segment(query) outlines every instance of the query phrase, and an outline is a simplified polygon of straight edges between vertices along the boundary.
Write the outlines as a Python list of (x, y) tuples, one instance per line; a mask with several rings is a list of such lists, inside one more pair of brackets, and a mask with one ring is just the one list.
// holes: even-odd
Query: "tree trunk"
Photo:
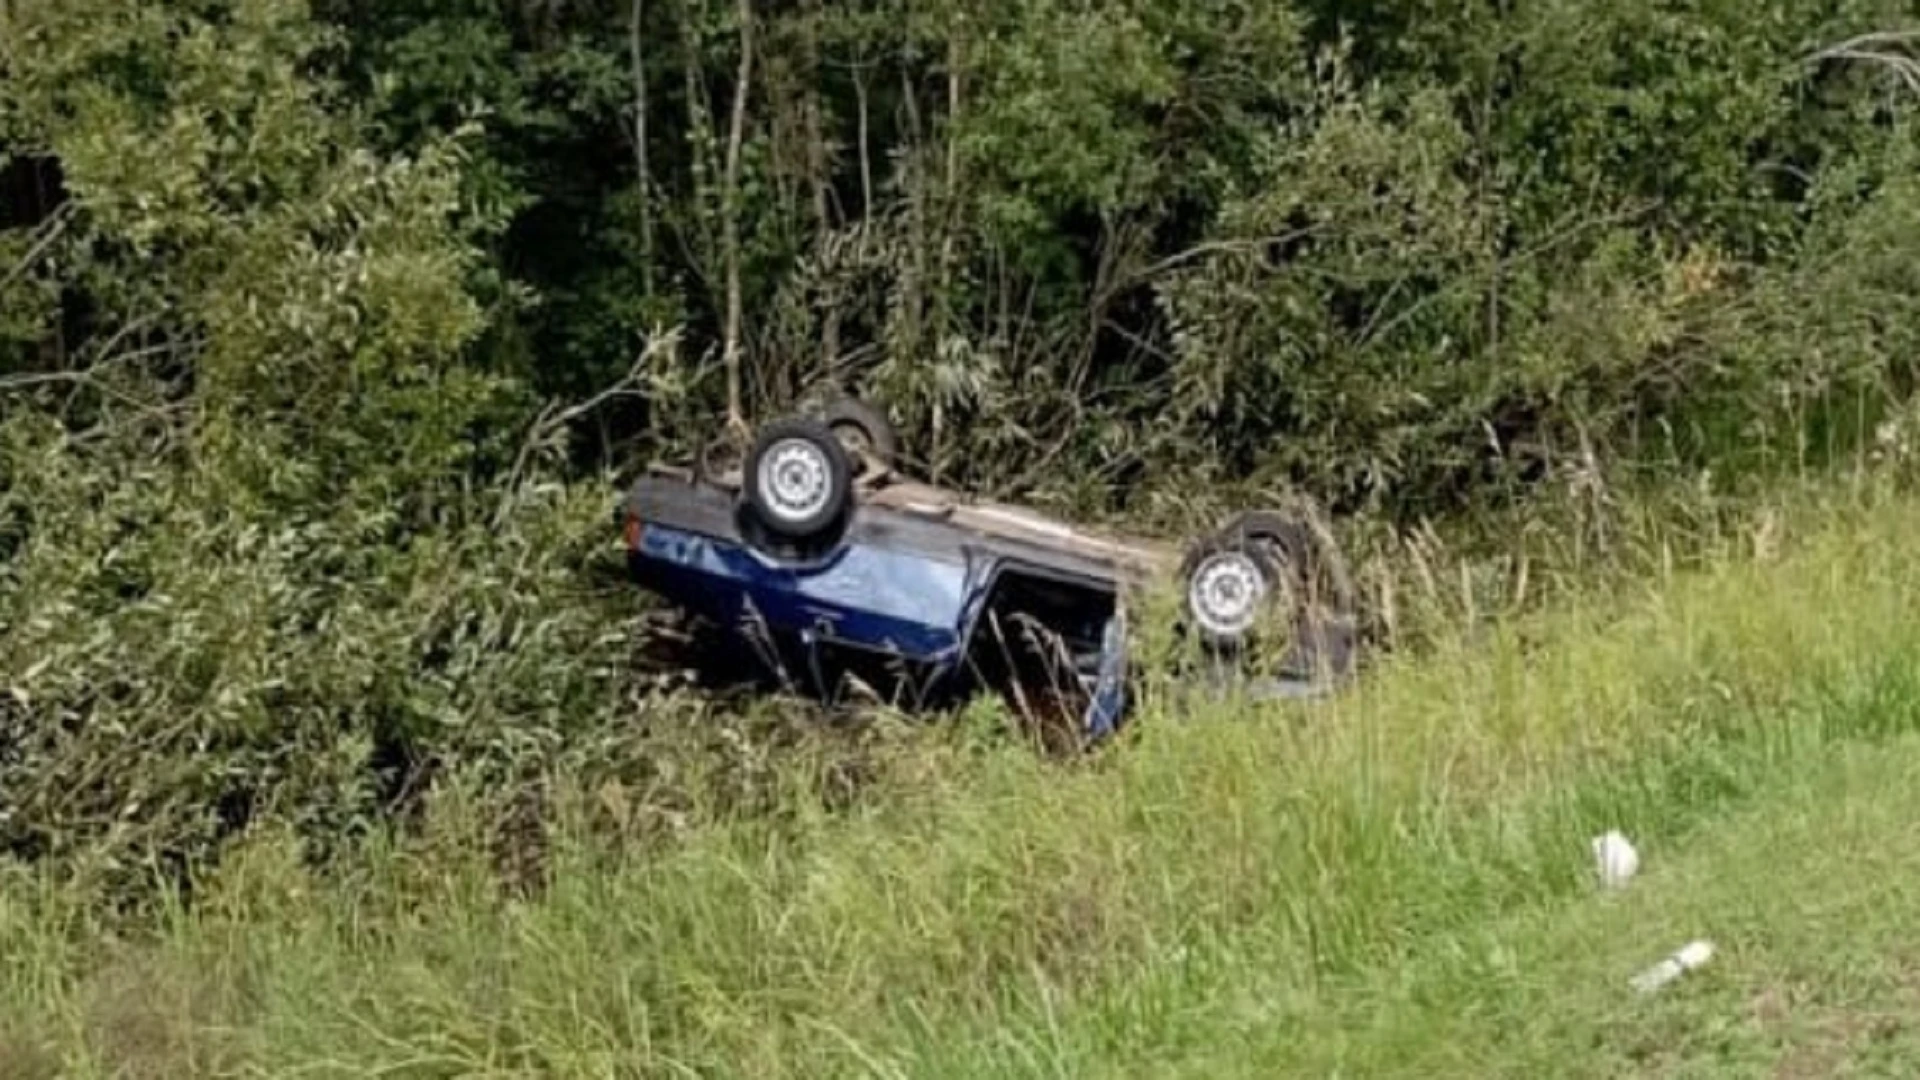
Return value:
[(752, 0), (738, 0), (740, 61), (734, 89), (723, 182), (722, 242), (726, 281), (726, 307), (723, 356), (727, 387), (727, 423), (737, 435), (746, 431), (742, 394), (742, 275), (739, 227), (739, 203), (740, 171), (748, 101), (751, 90), (754, 45)]
[(941, 322), (944, 327), (953, 284), (956, 235), (960, 227), (960, 192), (959, 122), (961, 117), (966, 44), (964, 36), (964, 24), (956, 24), (949, 33), (947, 59), (947, 138), (944, 179), (941, 252), (939, 269), (939, 301), (943, 316)]
[[(935, 185), (913, 80), (911, 61), (903, 57), (900, 73), (908, 146), (903, 158), (910, 236), (899, 288), (901, 295), (900, 305), (906, 324), (900, 345), (915, 359), (931, 351), (933, 363), (939, 361), (937, 336), (927, 334), (926, 318), (931, 306), (928, 294), (929, 268), (927, 250), (929, 245), (928, 192)], [(936, 484), (942, 482), (945, 417), (944, 396), (936, 390), (931, 407), (928, 461), (929, 480)]]
[[(802, 17), (803, 109), (807, 160), (812, 196), (817, 254), (824, 254), (830, 242), (832, 227), (830, 196), (831, 181), (821, 105), (821, 63), (819, 37), (819, 21), (822, 17), (820, 0), (806, 0)], [(821, 364), (823, 373), (831, 373), (839, 353), (840, 315), (837, 296), (830, 296), (822, 312)]]
[(642, 32), (646, 0), (632, 0), (630, 12), (629, 43), (633, 89), (635, 163), (640, 196), (640, 218), (642, 273), (643, 288), (650, 297), (655, 291), (654, 269), (655, 253), (653, 202), (648, 136), (649, 103)]
[(854, 86), (856, 101), (858, 132), (858, 150), (860, 161), (862, 204), (861, 211), (863, 220), (871, 219), (873, 211), (873, 186), (872, 159), (870, 145), (870, 107), (863, 59), (855, 69)]
[(713, 137), (712, 110), (707, 98), (694, 0), (680, 0), (682, 67), (692, 181), (691, 191), (694, 261), (706, 287), (712, 288), (715, 252), (712, 228), (715, 171), (710, 142)]

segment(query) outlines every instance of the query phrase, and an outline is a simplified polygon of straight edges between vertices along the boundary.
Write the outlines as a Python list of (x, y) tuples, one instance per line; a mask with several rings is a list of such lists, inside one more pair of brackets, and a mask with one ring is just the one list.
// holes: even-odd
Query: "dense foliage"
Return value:
[(1905, 6), (1879, 0), (1330, 1), (634, 0), (4, 0), (0, 34), (0, 850), (126, 870), (142, 852), (204, 853), (236, 825), (270, 814), (327, 838), (369, 818), (433, 761), (480, 767), (502, 793), (557, 753), (619, 773), (645, 757), (608, 751), (644, 726), (625, 667), (632, 602), (596, 582), (610, 493), (599, 476), (839, 383), (884, 402), (938, 477), (1097, 510), (1154, 514), (1234, 489), (1301, 489), (1343, 510), (1398, 518), (1503, 499), (1549, 479), (1594, 483), (1625, 465), (1752, 476), (1900, 431), (1918, 338), (1920, 224)]

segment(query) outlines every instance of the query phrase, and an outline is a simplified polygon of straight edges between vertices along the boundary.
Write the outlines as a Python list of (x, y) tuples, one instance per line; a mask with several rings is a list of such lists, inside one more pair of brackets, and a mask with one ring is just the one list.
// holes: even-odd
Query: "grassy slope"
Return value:
[[(1016, 753), (897, 762), (898, 791), (855, 817), (709, 832), (667, 858), (608, 869), (582, 853), (562, 858), (553, 891), (535, 904), (499, 905), (457, 853), (394, 857), (353, 889), (306, 882), (281, 847), (266, 840), (153, 944), (98, 943), (58, 900), (21, 883), (0, 893), (0, 1074), (63, 1063), (81, 1076), (139, 1062), (164, 1075), (256, 1074), (391, 1075), (939, 1075), (1612, 1074), (1637, 1064), (1748, 1067), (1759, 1057), (1863, 1052), (1920, 1060), (1904, 1031), (1874, 1020), (1904, 1001), (1898, 935), (1920, 892), (1919, 856), (1902, 848), (1906, 779), (1920, 768), (1920, 592), (1919, 509), (1897, 505), (1837, 527), (1785, 562), (1737, 564), (1511, 630), (1475, 649), (1390, 670), (1335, 706), (1191, 718), (1147, 716), (1138, 743), (1088, 769), (1063, 772)], [(1640, 840), (1650, 868), (1626, 896), (1594, 897), (1587, 873), (1586, 838), (1616, 824)], [(1728, 950), (1710, 970), (1650, 1002), (1633, 1001), (1623, 980), (1668, 949), (1704, 934)]]
[[(1920, 899), (1920, 827), (1912, 796), (1920, 782), (1920, 738), (1902, 736), (1882, 744), (1831, 747), (1782, 769), (1747, 805), (1684, 840), (1643, 853), (1651, 864), (1624, 895), (1576, 895), (1492, 915), (1483, 923), (1423, 938), (1405, 964), (1381, 965), (1309, 990), (1283, 974), (1286, 962), (1259, 936), (1237, 942), (1198, 971), (1147, 972), (1084, 1012), (1039, 1018), (973, 1042), (932, 1046), (910, 1075), (1255, 1076), (1911, 1076), (1920, 1072)], [(1629, 992), (1630, 976), (1689, 940), (1709, 938), (1719, 951), (1710, 965), (1648, 999)]]

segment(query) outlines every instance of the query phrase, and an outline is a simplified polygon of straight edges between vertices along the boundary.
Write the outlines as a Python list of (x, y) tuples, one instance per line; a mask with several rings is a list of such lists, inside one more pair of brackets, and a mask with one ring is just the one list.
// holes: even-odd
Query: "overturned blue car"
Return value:
[[(1180, 589), (1179, 633), (1200, 645), (1215, 683), (1222, 672), (1255, 692), (1301, 696), (1324, 694), (1352, 673), (1355, 654), (1355, 599), (1332, 541), (1304, 515), (1248, 512), (1185, 545), (1111, 535), (911, 480), (897, 472), (898, 437), (883, 416), (860, 400), (841, 399), (816, 413), (781, 417), (758, 430), (742, 466), (723, 470), (655, 465), (633, 485), (619, 511), (632, 580), (713, 627), (780, 683), (832, 701), (855, 680), (907, 708), (937, 707), (985, 690), (1001, 693), (1028, 721), (1097, 741), (1124, 724), (1131, 701), (1127, 617), (1142, 589), (1169, 582)], [(1282, 626), (1285, 644), (1264, 671), (1250, 668), (1260, 634)]]

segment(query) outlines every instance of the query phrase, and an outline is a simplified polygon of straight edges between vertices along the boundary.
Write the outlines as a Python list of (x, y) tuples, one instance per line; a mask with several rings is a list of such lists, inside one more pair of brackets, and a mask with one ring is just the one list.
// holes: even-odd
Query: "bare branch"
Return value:
[(1856, 36), (1811, 54), (1808, 60), (1816, 62), (1841, 53), (1865, 49), (1872, 46), (1891, 45), (1904, 45), (1920, 42), (1920, 30), (1908, 31), (1877, 31)]
[(96, 357), (93, 367), (115, 364), (159, 354), (174, 347), (172, 343), (162, 347), (139, 349), (124, 353), (119, 351), (121, 344), (154, 325), (161, 316), (162, 312), (150, 312), (128, 321), (96, 347), (90, 345), (86, 350)]
[(69, 202), (61, 205), (39, 228), (40, 234), (25, 256), (10, 270), (4, 280), (0, 280), (0, 291), (10, 287), (21, 277), (31, 270), (65, 232), (73, 216), (73, 204)]
[(91, 362), (79, 368), (19, 373), (0, 378), (0, 393), (29, 390), (44, 386), (61, 385), (90, 389), (142, 409), (150, 409), (154, 406), (104, 384), (100, 377), (113, 368), (133, 364), (153, 357), (199, 347), (205, 343), (201, 340), (172, 341), (136, 348), (121, 348), (129, 339), (154, 326), (163, 314), (156, 311), (131, 319), (109, 336), (89, 343), (84, 351), (93, 357)]
[(495, 528), (503, 524), (513, 508), (520, 493), (521, 481), (534, 456), (560, 436), (570, 424), (617, 399), (643, 396), (647, 373), (656, 356), (679, 347), (681, 334), (678, 330), (652, 335), (625, 375), (614, 383), (586, 400), (564, 407), (557, 401), (548, 402), (531, 424), (510, 472), (494, 520)]
[(1910, 90), (1920, 95), (1920, 60), (1904, 52), (1890, 50), (1909, 48), (1920, 41), (1920, 31), (1881, 31), (1859, 35), (1810, 54), (1805, 61), (1812, 66), (1828, 62), (1848, 61), (1880, 66), (1888, 70)]
[(84, 371), (54, 371), (22, 374), (0, 377), (0, 393), (4, 393), (47, 385), (60, 384), (88, 383), (92, 381), (90, 374)]
[(1332, 229), (1331, 223), (1323, 223), (1280, 234), (1244, 239), (1217, 240), (1201, 243), (1119, 277), (1105, 300), (1109, 300), (1119, 292), (1143, 284), (1186, 265), (1215, 255), (1252, 253), (1277, 245), (1285, 245)]
[(147, 413), (163, 409), (162, 405), (140, 399), (104, 383), (92, 371), (72, 370), (21, 374), (0, 378), (0, 394), (29, 390), (45, 386), (64, 385), (90, 389), (103, 396)]

